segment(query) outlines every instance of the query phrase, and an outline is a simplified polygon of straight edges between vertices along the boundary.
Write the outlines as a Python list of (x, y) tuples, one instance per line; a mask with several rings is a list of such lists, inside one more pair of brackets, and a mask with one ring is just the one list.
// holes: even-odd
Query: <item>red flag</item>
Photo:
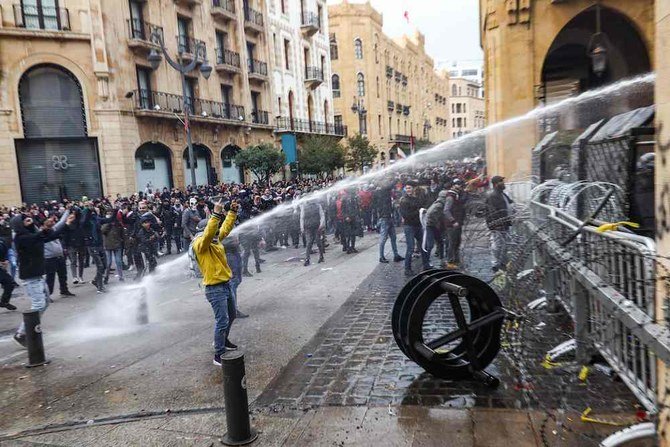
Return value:
[(404, 11), (404, 12), (403, 16), (408, 23), (409, 23), (409, 13), (408, 11)]

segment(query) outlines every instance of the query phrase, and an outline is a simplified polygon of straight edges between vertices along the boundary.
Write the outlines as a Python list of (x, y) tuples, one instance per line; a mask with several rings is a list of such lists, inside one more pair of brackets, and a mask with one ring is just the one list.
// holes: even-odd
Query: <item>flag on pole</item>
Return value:
[(405, 20), (406, 20), (408, 24), (410, 23), (409, 16), (409, 11), (407, 10), (405, 10), (403, 16)]

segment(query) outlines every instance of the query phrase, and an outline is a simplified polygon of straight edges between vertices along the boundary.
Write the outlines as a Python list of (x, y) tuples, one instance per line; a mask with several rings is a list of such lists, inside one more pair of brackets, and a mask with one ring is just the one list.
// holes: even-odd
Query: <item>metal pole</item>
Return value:
[(240, 352), (235, 352), (221, 357), (223, 379), (225, 407), (227, 431), (223, 438), (223, 443), (227, 445), (242, 445), (251, 443), (258, 437), (258, 433), (250, 427), (247, 390), (247, 385), (244, 362), (244, 354)]
[[(197, 186), (196, 181), (195, 160), (192, 141), (189, 117), (190, 113), (189, 107), (190, 108), (193, 98), (187, 95), (187, 88), (186, 77), (184, 71), (180, 69), (179, 71), (181, 76), (184, 104), (184, 125), (186, 129), (186, 134), (188, 150), (188, 154), (191, 177), (191, 184), (194, 188)], [(185, 104), (188, 97), (189, 103)]]
[(45, 357), (40, 320), (40, 312), (38, 311), (23, 312), (23, 317), (26, 333), (26, 342), (27, 346), (29, 363), (24, 366), (28, 367), (34, 367), (48, 364), (50, 361)]

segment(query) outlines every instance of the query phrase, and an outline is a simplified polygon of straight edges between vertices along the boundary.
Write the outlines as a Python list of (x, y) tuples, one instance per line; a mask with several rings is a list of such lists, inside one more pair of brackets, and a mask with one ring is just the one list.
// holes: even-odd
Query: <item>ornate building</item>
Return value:
[[(521, 115), (541, 104), (553, 102), (603, 84), (650, 71), (654, 55), (654, 0), (533, 0), (480, 0), (480, 29), (485, 58), (486, 116), (489, 125)], [(487, 136), (487, 162), (490, 173), (522, 177), (530, 174), (532, 149), (547, 130), (578, 129), (585, 125), (578, 119), (566, 119), (557, 117), (556, 121), (539, 123), (530, 119), (513, 132), (496, 132)], [(607, 67), (603, 73), (594, 75), (592, 55), (599, 37), (594, 37), (599, 23), (608, 40)], [(587, 116), (588, 121), (595, 121), (603, 116)], [(620, 110), (607, 110), (611, 116)]]
[[(195, 148), (197, 183), (202, 184), (220, 179), (240, 181), (244, 175), (231, 160), (242, 147), (263, 141), (275, 142), (269, 112), (273, 98), (267, 63), (269, 59), (265, 0), (55, 0), (50, 2), (1, 0), (0, 57), (1, 76), (0, 163), (4, 174), (0, 186), (0, 203), (11, 204), (69, 197), (108, 195), (169, 186), (184, 187), (190, 178), (183, 121), (185, 108), (192, 116), (190, 124)], [(186, 75), (186, 98), (182, 94), (180, 75), (165, 60), (154, 70), (147, 57), (152, 50), (158, 50), (159, 35), (172, 56), (180, 54), (183, 61), (206, 57), (213, 70), (208, 80), (196, 69)]]
[(458, 78), (452, 78), (449, 80), (451, 88), (449, 100), (450, 105), (452, 137), (454, 138), (471, 133), (486, 126), (484, 106), (483, 90), (481, 84), (472, 79)]
[(345, 0), (341, 3), (329, 6), (331, 60), (333, 67), (331, 82), (334, 100), (335, 122), (346, 123), (351, 133), (358, 132), (366, 136), (380, 151), (379, 159), (382, 164), (399, 157), (399, 150), (409, 155), (411, 139), (438, 142), (451, 138), (449, 103), (449, 79), (445, 72), (435, 72), (433, 59), (425, 53), (425, 38), (421, 33), (392, 40), (382, 32), (383, 16), (368, 3), (354, 4)]

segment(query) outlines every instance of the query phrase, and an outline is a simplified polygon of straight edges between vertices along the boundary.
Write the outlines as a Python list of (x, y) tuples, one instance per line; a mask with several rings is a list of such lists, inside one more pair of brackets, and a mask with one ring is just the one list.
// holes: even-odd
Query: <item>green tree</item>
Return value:
[(300, 169), (302, 173), (320, 175), (324, 177), (336, 170), (344, 166), (345, 155), (345, 151), (341, 144), (331, 137), (323, 136), (309, 136), (303, 143), (300, 152), (299, 161), (300, 159)]
[(345, 164), (348, 169), (352, 171), (363, 171), (364, 166), (371, 166), (375, 161), (379, 150), (371, 144), (367, 138), (359, 134), (357, 134), (347, 139), (348, 144), (348, 148), (345, 159)]
[(285, 157), (282, 151), (276, 148), (271, 144), (267, 143), (263, 143), (258, 145), (248, 147), (237, 154), (235, 158), (235, 163), (244, 169), (248, 169), (255, 175), (257, 179), (263, 183), (268, 183), (272, 175), (282, 170), (285, 164)]

